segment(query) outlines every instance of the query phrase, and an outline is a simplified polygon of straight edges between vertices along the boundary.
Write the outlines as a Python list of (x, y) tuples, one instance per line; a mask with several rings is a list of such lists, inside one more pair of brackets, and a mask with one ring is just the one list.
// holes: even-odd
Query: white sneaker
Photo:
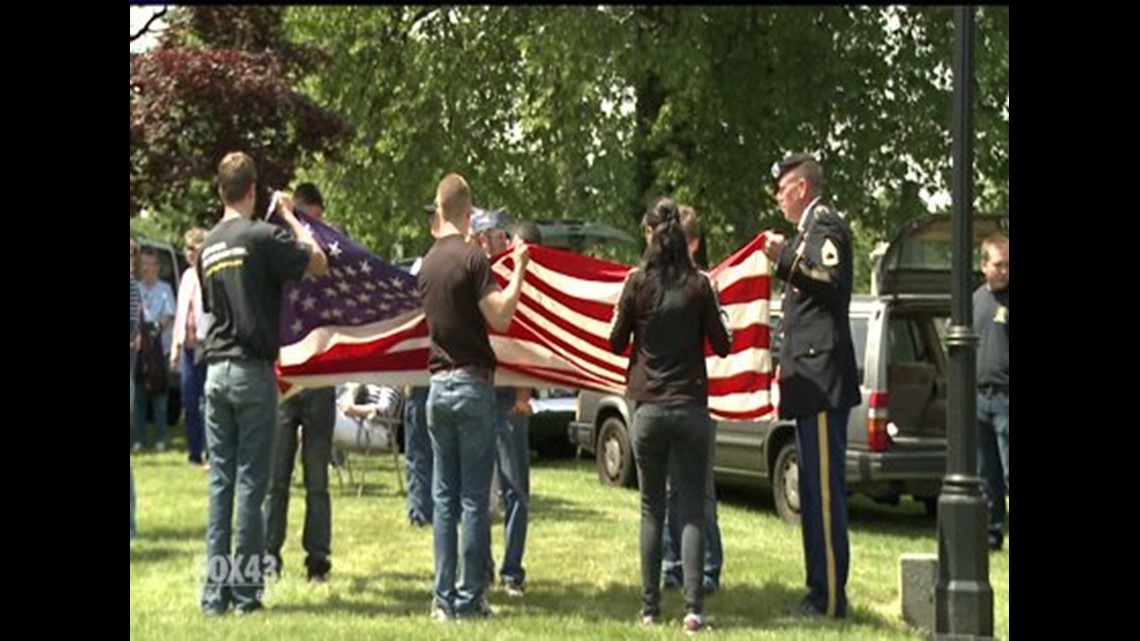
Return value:
[(443, 622), (448, 622), (454, 620), (455, 616), (446, 608), (437, 602), (433, 602), (431, 613), (431, 618), (436, 621)]
[(507, 596), (514, 598), (522, 598), (525, 593), (525, 584), (512, 580), (508, 580), (504, 582), (504, 589)]

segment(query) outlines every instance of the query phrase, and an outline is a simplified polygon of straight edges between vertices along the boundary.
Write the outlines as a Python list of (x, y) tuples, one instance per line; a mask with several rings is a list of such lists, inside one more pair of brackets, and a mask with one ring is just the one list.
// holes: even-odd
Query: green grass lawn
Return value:
[[(529, 588), (524, 600), (509, 600), (498, 588), (489, 595), (497, 616), (491, 621), (456, 624), (436, 623), (428, 617), (433, 562), (431, 529), (413, 529), (406, 523), (404, 498), (397, 495), (391, 457), (371, 459), (364, 496), (356, 496), (355, 488), (340, 490), (333, 475), (333, 572), (327, 585), (306, 584), (300, 540), (304, 490), (294, 484), (282, 578), (271, 585), (265, 600), (270, 609), (247, 618), (204, 618), (198, 607), (207, 506), (204, 471), (186, 464), (184, 452), (131, 456), (138, 494), (140, 537), (130, 548), (130, 633), (132, 639), (270, 639), (293, 638), (348, 639), (609, 639), (684, 638), (679, 625), (684, 606), (679, 593), (667, 593), (662, 607), (667, 624), (657, 631), (642, 630), (639, 621), (638, 493), (600, 486), (589, 461), (544, 462), (532, 468), (531, 520), (525, 560)], [(733, 639), (919, 639), (924, 634), (906, 627), (899, 616), (898, 555), (907, 552), (937, 552), (935, 524), (915, 502), (887, 508), (855, 498), (851, 507), (850, 619), (843, 622), (807, 621), (784, 616), (803, 594), (803, 560), (799, 530), (780, 521), (758, 493), (730, 492), (721, 500), (720, 519), (726, 558), (721, 591), (705, 603), (716, 638)], [(991, 556), (991, 580), (995, 596), (995, 634), (1009, 638), (1009, 538), (1004, 552)], [(496, 558), (502, 557), (501, 524), (496, 523), (493, 540)]]

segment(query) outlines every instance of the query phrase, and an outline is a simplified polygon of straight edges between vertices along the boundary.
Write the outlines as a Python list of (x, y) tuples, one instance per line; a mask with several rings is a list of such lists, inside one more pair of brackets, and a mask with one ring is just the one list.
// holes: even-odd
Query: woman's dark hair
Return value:
[(698, 274), (688, 252), (687, 241), (680, 224), (678, 204), (672, 198), (659, 197), (643, 215), (643, 224), (652, 230), (652, 238), (643, 257), (641, 268), (638, 273), (639, 285), (652, 302), (651, 309), (657, 307), (665, 290), (682, 288), (691, 282)]

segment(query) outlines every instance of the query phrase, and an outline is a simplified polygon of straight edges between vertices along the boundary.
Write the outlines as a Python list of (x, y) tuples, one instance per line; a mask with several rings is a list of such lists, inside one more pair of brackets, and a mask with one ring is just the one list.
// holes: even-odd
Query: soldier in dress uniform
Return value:
[(797, 612), (807, 616), (845, 617), (847, 608), (845, 589), (849, 565), (845, 465), (848, 416), (852, 408), (861, 402), (848, 313), (853, 281), (852, 243), (850, 233), (841, 216), (823, 200), (825, 182), (822, 166), (810, 155), (795, 152), (772, 166), (776, 199), (785, 218), (797, 226), (797, 233), (790, 243), (779, 234), (768, 233), (765, 251), (775, 266), (775, 275), (786, 283), (783, 301), (784, 340), (782, 345), (779, 416), (795, 419), (799, 460), (799, 487), (808, 594), (797, 606)]

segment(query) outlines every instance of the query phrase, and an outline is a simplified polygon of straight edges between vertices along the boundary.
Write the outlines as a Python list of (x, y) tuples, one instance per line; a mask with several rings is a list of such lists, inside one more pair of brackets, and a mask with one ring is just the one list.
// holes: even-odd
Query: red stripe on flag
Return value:
[(770, 290), (770, 277), (765, 275), (742, 278), (722, 289), (718, 294), (721, 306), (750, 302), (767, 297)]
[(730, 394), (745, 393), (768, 388), (771, 380), (770, 374), (757, 372), (741, 372), (728, 377), (720, 378), (711, 378), (709, 382), (709, 396), (725, 396)]
[[(572, 362), (577, 361), (591, 365), (604, 370), (614, 375), (623, 376), (625, 372), (624, 368), (618, 367), (587, 354), (564, 338), (533, 324), (525, 315), (521, 317), (517, 315), (507, 334), (508, 338), (525, 338), (544, 345), (561, 356)], [(569, 324), (558, 318), (542, 316), (547, 320), (556, 324), (565, 331), (584, 341), (593, 342), (602, 342), (599, 338), (587, 332)], [(610, 347), (606, 339), (603, 349), (608, 352)]]

